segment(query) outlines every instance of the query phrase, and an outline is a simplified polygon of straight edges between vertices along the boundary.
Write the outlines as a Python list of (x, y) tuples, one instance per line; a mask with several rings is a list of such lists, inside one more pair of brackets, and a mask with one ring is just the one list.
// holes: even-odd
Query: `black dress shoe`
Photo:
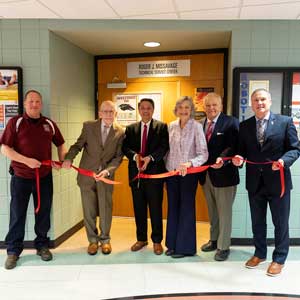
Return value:
[(176, 252), (172, 249), (168, 249), (165, 251), (165, 254), (166, 256), (170, 256)]
[(187, 255), (182, 254), (175, 253), (171, 254), (171, 257), (174, 258), (182, 258), (186, 256)]
[(202, 245), (201, 250), (204, 252), (208, 252), (213, 251), (217, 249), (217, 241), (215, 241), (209, 240), (207, 244), (206, 242), (206, 244)]
[(227, 260), (228, 256), (229, 258), (230, 251), (229, 249), (225, 250), (222, 250), (218, 249), (215, 255), (214, 259), (217, 261), (223, 261)]

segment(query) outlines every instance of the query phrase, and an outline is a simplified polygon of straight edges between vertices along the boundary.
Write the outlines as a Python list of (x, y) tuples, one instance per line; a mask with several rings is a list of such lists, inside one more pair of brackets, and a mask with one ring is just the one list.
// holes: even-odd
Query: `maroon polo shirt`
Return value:
[[(52, 142), (58, 147), (65, 143), (62, 135), (56, 124), (51, 120), (41, 115), (37, 122), (31, 120), (25, 112), (22, 116), (17, 116), (10, 119), (6, 127), (0, 140), (0, 144), (6, 145), (12, 148), (17, 152), (25, 156), (36, 159), (40, 161), (46, 160), (50, 160), (52, 156), (51, 147)], [(15, 175), (25, 178), (35, 178), (35, 170), (30, 168), (24, 164), (14, 161), (11, 162)], [(41, 166), (40, 169), (40, 176), (43, 177), (49, 174), (51, 167)]]

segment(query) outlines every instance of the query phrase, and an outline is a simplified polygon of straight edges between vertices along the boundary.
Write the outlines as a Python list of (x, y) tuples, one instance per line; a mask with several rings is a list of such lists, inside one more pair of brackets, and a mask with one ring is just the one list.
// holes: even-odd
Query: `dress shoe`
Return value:
[(171, 253), (171, 257), (176, 259), (177, 258), (183, 258), (187, 255), (177, 253), (173, 253), (172, 255)]
[(52, 254), (48, 248), (44, 247), (40, 249), (38, 249), (36, 254), (41, 257), (42, 260), (45, 261), (51, 261), (53, 258)]
[(9, 270), (15, 268), (17, 264), (17, 260), (20, 258), (16, 255), (14, 254), (9, 254), (7, 257), (6, 261), (5, 262), (5, 269)]
[(159, 243), (153, 243), (153, 250), (156, 255), (161, 255), (163, 252), (163, 248), (161, 244)]
[(103, 243), (101, 246), (102, 253), (106, 255), (110, 254), (112, 250), (111, 244), (109, 243)]
[(269, 266), (267, 270), (267, 273), (265, 273), (269, 276), (275, 277), (281, 274), (282, 269), (284, 266), (284, 264), (280, 264), (276, 262), (272, 262)]
[(98, 248), (98, 244), (96, 243), (90, 243), (87, 249), (87, 252), (89, 255), (93, 255), (97, 254)]
[(167, 256), (170, 256), (175, 253), (175, 250), (171, 249), (167, 249), (165, 252), (166, 257)]
[(213, 251), (217, 249), (217, 241), (215, 241), (209, 240), (206, 244), (202, 245), (201, 250), (204, 252), (208, 252)]
[(131, 250), (131, 251), (135, 252), (140, 250), (144, 247), (148, 245), (148, 242), (146, 241), (137, 241), (136, 243), (132, 245)]
[(251, 269), (258, 267), (258, 265), (263, 264), (261, 263), (265, 263), (266, 259), (262, 259), (256, 256), (253, 256), (245, 263), (245, 267)]
[(223, 250), (217, 249), (217, 251), (214, 257), (215, 260), (218, 261), (223, 261), (227, 260), (228, 256), (229, 258), (230, 251), (229, 249), (225, 250)]

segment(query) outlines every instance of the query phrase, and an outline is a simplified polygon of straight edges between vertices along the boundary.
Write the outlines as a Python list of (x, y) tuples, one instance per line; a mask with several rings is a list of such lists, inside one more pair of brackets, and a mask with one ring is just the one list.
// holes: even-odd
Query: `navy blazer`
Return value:
[[(237, 150), (238, 142), (238, 138), (239, 122), (236, 118), (220, 113), (217, 121), (214, 127), (214, 130), (210, 139), (207, 145), (209, 154), (208, 160), (205, 165), (215, 164), (217, 157), (226, 157), (235, 155)], [(212, 185), (216, 187), (222, 187), (233, 186), (239, 184), (239, 177), (238, 168), (233, 165), (230, 161), (225, 161), (223, 168), (217, 169), (209, 168), (208, 172)], [(199, 181), (202, 186), (205, 182), (206, 172), (199, 173)], [(206, 119), (204, 123), (204, 127), (205, 129)]]
[[(296, 161), (300, 154), (300, 145), (295, 126), (291, 117), (271, 113), (266, 127), (264, 142), (261, 147), (257, 140), (256, 129), (256, 120), (254, 116), (244, 121), (240, 124), (239, 139), (239, 145), (238, 154), (251, 161), (257, 162), (276, 161), (281, 158), (284, 162), (285, 187), (286, 191), (292, 189), (292, 183), (290, 170), (290, 166)], [(246, 164), (246, 188), (251, 193), (255, 193), (262, 178), (262, 180), (268, 193), (272, 196), (279, 196), (281, 191), (280, 178), (280, 172), (272, 170), (271, 164), (265, 165), (256, 165)]]
[[(153, 157), (154, 161), (151, 160), (148, 165), (146, 170), (143, 172), (146, 174), (155, 174), (162, 173), (166, 171), (164, 161), (163, 159), (169, 149), (169, 138), (167, 125), (165, 123), (152, 119), (150, 125), (148, 133), (147, 140), (146, 151), (145, 156), (150, 155)], [(122, 151), (129, 160), (128, 171), (130, 185), (134, 184), (131, 180), (138, 174), (138, 170), (136, 166), (136, 163), (133, 159), (134, 155), (139, 153), (141, 148), (141, 122), (137, 122), (126, 127), (125, 136), (123, 143)]]

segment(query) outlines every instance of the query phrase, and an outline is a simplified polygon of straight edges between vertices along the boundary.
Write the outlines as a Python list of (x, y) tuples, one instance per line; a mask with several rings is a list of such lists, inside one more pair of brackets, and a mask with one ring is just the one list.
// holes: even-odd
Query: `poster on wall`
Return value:
[(214, 92), (214, 87), (198, 87), (196, 88), (195, 89), (194, 101), (195, 109), (195, 119), (198, 120), (199, 120), (206, 116), (204, 109), (204, 105), (203, 100), (205, 96), (209, 93)]
[(268, 91), (269, 91), (270, 80), (250, 80), (249, 83), (249, 106), (251, 106), (251, 96), (254, 91), (258, 89), (264, 89)]
[(300, 73), (293, 73), (293, 77), (292, 94), (292, 109), (291, 113), (295, 127), (296, 127), (298, 132), (298, 136), (300, 137)]
[(135, 122), (140, 121), (140, 116), (138, 112), (138, 103), (141, 99), (145, 98), (149, 98), (153, 100), (155, 105), (154, 113), (153, 118), (158, 120), (162, 120), (162, 92), (157, 92), (149, 93), (142, 93), (120, 94), (114, 94), (114, 100), (116, 105), (117, 113), (117, 121), (120, 125), (124, 127)]
[(117, 121), (120, 125), (125, 127), (126, 126), (137, 121), (137, 95), (127, 94), (119, 94), (115, 96), (115, 100), (117, 111)]
[(9, 120), (13, 117), (19, 114), (22, 110), (22, 106), (21, 102), (22, 96), (21, 68), (17, 67), (0, 67), (0, 136), (1, 136)]

